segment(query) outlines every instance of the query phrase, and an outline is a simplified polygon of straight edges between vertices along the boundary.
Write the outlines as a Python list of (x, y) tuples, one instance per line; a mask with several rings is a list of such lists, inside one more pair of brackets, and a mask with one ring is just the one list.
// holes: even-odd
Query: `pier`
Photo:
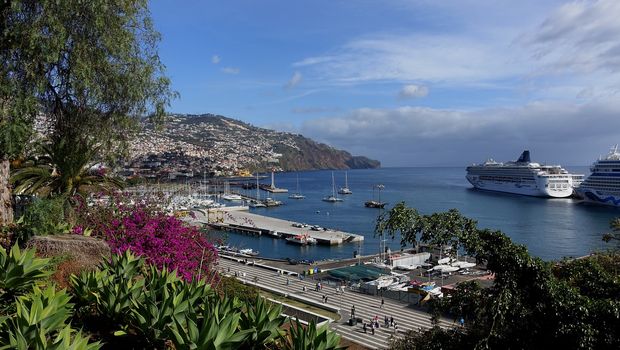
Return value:
[(191, 220), (195, 223), (207, 225), (219, 230), (241, 233), (260, 236), (265, 235), (271, 236), (275, 238), (283, 238), (292, 237), (300, 235), (307, 235), (315, 239), (318, 244), (327, 245), (337, 245), (345, 243), (363, 241), (364, 236), (357, 234), (330, 229), (318, 231), (312, 230), (309, 228), (293, 227), (294, 222), (251, 213), (248, 212), (248, 207), (225, 207), (205, 210), (200, 210), (194, 211), (196, 217)]

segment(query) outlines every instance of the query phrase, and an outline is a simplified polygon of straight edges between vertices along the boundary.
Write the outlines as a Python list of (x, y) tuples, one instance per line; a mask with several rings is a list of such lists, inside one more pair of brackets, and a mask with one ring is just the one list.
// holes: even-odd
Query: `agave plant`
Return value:
[(0, 301), (4, 301), (0, 307), (4, 306), (6, 301), (12, 301), (13, 296), (21, 294), (29, 290), (35, 281), (49, 276), (51, 272), (46, 270), (50, 259), (35, 258), (35, 249), (20, 250), (19, 245), (14, 245), (8, 254), (4, 249), (0, 248)]
[(284, 333), (281, 328), (286, 319), (283, 315), (281, 317), (282, 309), (281, 305), (273, 305), (266, 302), (262, 297), (258, 296), (253, 304), (248, 305), (246, 310), (241, 316), (240, 328), (243, 330), (250, 330), (250, 332), (244, 348), (253, 349), (262, 349), (267, 345), (272, 343), (277, 339), (281, 337)]
[(27, 295), (18, 297), (16, 301), (16, 313), (0, 321), (0, 349), (10, 348), (25, 349), (66, 349), (85, 350), (100, 349), (100, 343), (89, 343), (87, 338), (79, 332), (73, 335), (74, 332), (66, 322), (71, 317), (73, 305), (69, 303), (70, 297), (66, 294), (65, 290), (57, 291), (51, 286), (42, 292), (38, 287), (34, 287), (33, 292)]
[(14, 194), (27, 194), (45, 197), (60, 195), (70, 198), (76, 195), (84, 196), (94, 192), (104, 192), (122, 187), (123, 183), (121, 180), (108, 176), (99, 171), (92, 170), (96, 162), (95, 157), (99, 149), (88, 141), (71, 142), (65, 139), (53, 143), (41, 146), (42, 156), (30, 159), (12, 173), (10, 180), (14, 187)]
[(291, 350), (331, 350), (346, 349), (346, 347), (340, 347), (340, 336), (333, 332), (329, 331), (327, 323), (319, 327), (318, 328), (313, 319), (305, 328), (297, 319), (295, 323), (291, 322), (289, 330), (289, 337), (285, 338), (284, 349)]
[(111, 259), (102, 263), (100, 271), (94, 271), (82, 273), (79, 277), (74, 275), (70, 278), (72, 287), (78, 296), (78, 300), (84, 304), (90, 304), (94, 306), (100, 316), (115, 321), (124, 321), (131, 307), (135, 304), (135, 300), (142, 298), (144, 279), (140, 277), (140, 272), (144, 265), (143, 260), (133, 255), (130, 251), (126, 251), (123, 255), (113, 255)]
[(226, 350), (239, 348), (251, 332), (250, 330), (239, 330), (240, 312), (234, 308), (232, 300), (229, 299), (220, 301), (217, 297), (212, 302), (205, 305), (204, 311), (200, 313), (192, 312), (185, 313), (185, 317), (176, 319), (170, 330), (175, 348), (179, 350), (185, 349)]

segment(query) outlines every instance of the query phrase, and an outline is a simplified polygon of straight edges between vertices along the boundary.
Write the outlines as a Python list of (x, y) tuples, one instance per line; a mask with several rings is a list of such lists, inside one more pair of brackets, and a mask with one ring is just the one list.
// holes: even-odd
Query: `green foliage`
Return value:
[(284, 349), (289, 350), (337, 350), (346, 348), (340, 346), (340, 336), (335, 333), (328, 330), (328, 326), (326, 323), (318, 328), (314, 321), (306, 326), (302, 325), (299, 321), (294, 322), (296, 323), (290, 322), (290, 334), (287, 340), (284, 344)]
[(257, 297), (254, 303), (249, 304), (245, 312), (241, 314), (240, 328), (243, 330), (250, 330), (250, 333), (246, 341), (245, 348), (252, 349), (258, 349), (272, 343), (285, 334), (281, 329), (281, 327), (285, 321), (285, 317), (281, 316), (282, 310), (281, 305), (273, 305), (268, 303), (261, 297)]
[(69, 233), (71, 226), (67, 221), (65, 213), (65, 198), (39, 199), (37, 198), (29, 205), (24, 213), (19, 219), (19, 228), (17, 231), (17, 241), (22, 244), (35, 235), (49, 235)]
[(218, 289), (222, 295), (225, 295), (231, 297), (235, 297), (248, 302), (255, 300), (259, 295), (258, 288), (252, 285), (246, 284), (241, 283), (238, 279), (231, 277), (221, 276), (219, 286), (218, 284)]
[(100, 316), (114, 322), (122, 322), (126, 320), (127, 313), (141, 295), (143, 293), (144, 279), (140, 278), (140, 271), (144, 266), (143, 260), (133, 255), (130, 251), (126, 251), (123, 255), (113, 255), (110, 261), (104, 261), (99, 271), (86, 272), (78, 276), (70, 276), (71, 284), (75, 291), (77, 300), (85, 305), (93, 305)]
[(99, 148), (90, 141), (84, 140), (82, 136), (78, 140), (74, 139), (64, 138), (57, 140), (53, 143), (41, 146), (41, 154), (29, 160), (11, 174), (11, 182), (14, 186), (14, 194), (21, 194), (36, 195), (40, 197), (49, 197), (58, 196), (66, 202), (75, 195), (85, 196), (90, 193), (97, 192), (109, 192), (123, 187), (123, 181), (107, 175), (102, 171), (91, 169), (95, 165)]
[(604, 234), (602, 239), (606, 242), (616, 241), (616, 242), (620, 241), (620, 218), (616, 218), (610, 222), (610, 229), (613, 231)]
[(455, 210), (423, 216), (402, 215), (413, 211), (401, 206), (395, 211), (391, 211), (379, 218), (378, 226), (389, 223), (387, 227), (417, 227), (403, 232), (402, 241), (414, 243), (419, 235), (421, 242), (433, 244), (449, 244), (455, 247), (460, 247), (494, 273), (494, 284), (489, 288), (481, 289), (474, 283), (460, 284), (452, 296), (433, 303), (433, 307), (457, 318), (463, 317), (466, 321), (464, 332), (437, 329), (421, 333), (410, 333), (400, 342), (395, 342), (395, 348), (424, 348), (433, 344), (442, 348), (499, 348), (503, 349), (548, 348), (612, 349), (620, 347), (620, 284), (618, 273), (620, 255), (611, 252), (606, 258), (590, 258), (567, 261), (554, 265), (531, 256), (524, 246), (513, 243), (509, 237), (498, 231), (477, 229), (475, 221), (463, 217)]
[(400, 202), (388, 211), (384, 212), (378, 217), (375, 229), (375, 233), (383, 235), (385, 232), (393, 239), (400, 235), (402, 245), (404, 246), (408, 243), (417, 244), (417, 235), (424, 231), (424, 227), (421, 215), (413, 208), (407, 207), (404, 202)]
[[(8, 114), (3, 113), (1, 106), (0, 108), (0, 159), (7, 158), (11, 159), (20, 155), (31, 133), (30, 124), (23, 118), (10, 118)], [(0, 104), (3, 104), (1, 100)]]
[(207, 303), (203, 304), (201, 310), (197, 312), (189, 312), (185, 314), (185, 317), (176, 319), (170, 330), (173, 336), (172, 341), (176, 349), (237, 349), (247, 338), (251, 330), (239, 330), (240, 310), (238, 303), (235, 299), (226, 298), (222, 299), (218, 298), (213, 298)]
[(29, 349), (82, 349), (87, 350), (100, 348), (99, 343), (88, 343), (88, 339), (79, 332), (73, 336), (74, 331), (66, 323), (71, 316), (73, 306), (69, 302), (70, 298), (64, 290), (57, 291), (52, 287), (42, 291), (36, 286), (32, 293), (18, 298), (16, 302), (16, 313), (0, 322), (0, 349), (6, 348)]
[(36, 258), (34, 249), (20, 250), (19, 245), (14, 245), (8, 254), (4, 249), (0, 248), (0, 308), (4, 309), (8, 303), (12, 303), (14, 296), (23, 294), (29, 290), (35, 282), (50, 275), (46, 269), (48, 265), (49, 259), (42, 259)]

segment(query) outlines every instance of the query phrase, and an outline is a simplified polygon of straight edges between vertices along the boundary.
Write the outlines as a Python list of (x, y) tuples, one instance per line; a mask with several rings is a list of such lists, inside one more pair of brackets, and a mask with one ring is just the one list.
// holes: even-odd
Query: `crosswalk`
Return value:
[[(380, 297), (354, 292), (347, 289), (344, 293), (338, 293), (335, 287), (325, 287), (320, 291), (315, 291), (316, 281), (308, 279), (301, 280), (292, 276), (281, 275), (275, 271), (226, 259), (219, 259), (220, 270), (224, 273), (232, 276), (236, 273), (241, 281), (256, 281), (260, 284), (275, 288), (285, 293), (298, 295), (318, 303), (324, 303), (323, 296), (327, 296), (327, 305), (341, 309), (341, 319), (332, 323), (331, 328), (345, 338), (356, 343), (375, 349), (383, 349), (388, 347), (390, 338), (394, 336), (398, 337), (408, 330), (426, 329), (432, 327), (430, 313), (412, 307), (407, 304), (386, 298), (382, 306)], [(373, 336), (369, 327), (364, 334), (362, 323), (350, 327), (348, 323), (351, 306), (355, 306), (355, 316), (368, 323), (377, 316), (380, 327)], [(393, 317), (397, 327), (384, 327), (384, 316)], [(440, 319), (439, 327), (446, 328), (454, 327), (455, 323), (447, 319)]]

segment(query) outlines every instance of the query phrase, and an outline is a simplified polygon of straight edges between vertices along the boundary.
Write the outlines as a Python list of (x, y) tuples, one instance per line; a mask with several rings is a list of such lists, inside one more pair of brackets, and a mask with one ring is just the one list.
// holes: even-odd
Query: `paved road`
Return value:
[[(331, 328), (345, 338), (368, 347), (378, 349), (387, 348), (390, 337), (396, 333), (393, 327), (383, 328), (385, 315), (393, 317), (398, 326), (396, 336), (402, 336), (403, 332), (410, 329), (431, 328), (430, 313), (409, 307), (406, 303), (384, 298), (385, 304), (381, 307), (381, 297), (354, 292), (347, 289), (343, 294), (337, 292), (335, 286), (325, 286), (321, 292), (315, 291), (316, 281), (311, 279), (301, 280), (294, 276), (280, 275), (275, 271), (256, 266), (248, 265), (223, 258), (219, 260), (220, 270), (229, 275), (234, 275), (235, 272), (246, 273), (245, 277), (237, 277), (241, 280), (253, 281), (258, 276), (258, 283), (282, 290), (290, 294), (297, 294), (321, 303), (323, 295), (327, 296), (329, 305), (341, 308), (342, 320), (331, 323)], [(369, 328), (365, 334), (361, 324), (350, 327), (347, 323), (352, 305), (355, 305), (355, 311), (356, 317), (361, 318), (367, 323), (378, 315), (380, 327), (373, 336)], [(441, 328), (448, 328), (454, 326), (453, 321), (443, 318), (440, 322)], [(288, 277), (289, 284), (285, 283)], [(306, 291), (301, 290), (306, 286)]]

